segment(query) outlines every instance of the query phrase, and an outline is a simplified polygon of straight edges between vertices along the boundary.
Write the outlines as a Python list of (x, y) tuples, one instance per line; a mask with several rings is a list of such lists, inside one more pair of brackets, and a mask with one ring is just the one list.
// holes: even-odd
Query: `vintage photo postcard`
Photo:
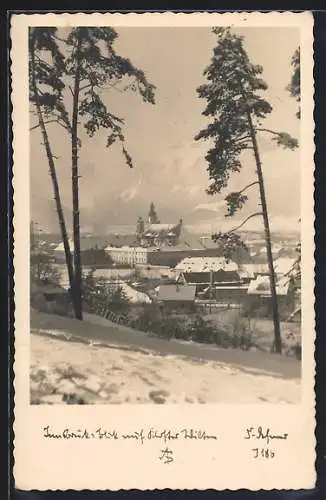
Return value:
[(216, 489), (309, 489), (315, 486), (314, 305), (314, 228), (313, 19), (311, 13), (165, 13), (137, 14), (14, 14), (11, 19), (11, 48), (14, 216), (15, 358), (14, 476), (16, 487), (23, 490)]

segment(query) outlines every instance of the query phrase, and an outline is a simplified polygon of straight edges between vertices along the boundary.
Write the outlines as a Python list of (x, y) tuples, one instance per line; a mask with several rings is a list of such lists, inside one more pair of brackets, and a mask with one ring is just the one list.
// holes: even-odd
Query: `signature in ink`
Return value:
[(165, 449), (161, 450), (161, 455), (159, 458), (164, 464), (168, 464), (174, 461), (173, 454), (172, 450), (167, 447)]
[(272, 434), (269, 428), (268, 427), (265, 431), (260, 425), (256, 430), (254, 427), (247, 428), (246, 431), (245, 439), (251, 439), (262, 440), (269, 444), (271, 440), (285, 440), (289, 437), (287, 433), (279, 434)]

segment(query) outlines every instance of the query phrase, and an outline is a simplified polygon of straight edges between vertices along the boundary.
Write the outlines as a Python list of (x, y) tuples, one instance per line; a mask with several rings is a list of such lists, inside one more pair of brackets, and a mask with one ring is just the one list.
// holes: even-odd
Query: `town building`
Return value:
[[(256, 279), (251, 281), (248, 288), (246, 304), (247, 309), (254, 311), (255, 315), (267, 317), (272, 317), (272, 307), (270, 283), (269, 276), (258, 276)], [(285, 318), (294, 311), (296, 304), (294, 283), (292, 279), (286, 276), (279, 279), (276, 284), (276, 290), (279, 313), (281, 318)]]
[(178, 244), (181, 232), (182, 224), (182, 219), (177, 223), (161, 223), (156, 212), (153, 202), (151, 202), (148, 217), (148, 221), (146, 224), (142, 217), (138, 217), (136, 228), (136, 235), (138, 243), (142, 246), (149, 247), (155, 247), (159, 248), (163, 246), (174, 246)]
[(156, 266), (167, 266), (171, 268), (175, 268), (182, 260), (191, 256), (196, 257), (213, 257), (220, 256), (222, 253), (219, 248), (215, 245), (215, 249), (210, 249), (200, 248), (196, 245), (192, 246), (189, 244), (182, 243), (173, 247), (148, 248), (148, 264)]
[(142, 265), (147, 264), (147, 256), (148, 252), (146, 248), (139, 246), (120, 246), (122, 247), (106, 246), (105, 251), (111, 258), (114, 263), (122, 265), (127, 265), (131, 267), (138, 265)]
[(196, 285), (199, 292), (208, 285), (212, 285), (215, 287), (221, 285), (227, 285), (231, 286), (241, 284), (241, 281), (239, 275), (236, 271), (227, 272), (221, 269), (217, 271), (195, 272), (182, 272), (176, 281), (180, 283), (185, 283), (191, 285)]
[(238, 266), (235, 262), (229, 261), (222, 257), (218, 258), (210, 258), (194, 257), (185, 259), (176, 267), (180, 271), (176, 282), (196, 287), (196, 296), (198, 301), (214, 303), (218, 305), (241, 305), (245, 298), (249, 286), (241, 279)]
[(175, 267), (179, 272), (177, 279), (178, 282), (196, 286), (197, 295), (206, 295), (208, 291), (212, 299), (215, 295), (215, 290), (220, 286), (231, 287), (242, 284), (238, 269), (238, 265), (233, 262), (229, 262), (224, 258), (209, 258), (196, 257), (192, 258), (186, 258)]
[(231, 272), (238, 271), (239, 267), (238, 264), (232, 261), (228, 261), (223, 257), (218, 257), (193, 256), (185, 258), (175, 266), (175, 270), (182, 272), (196, 272), (198, 273), (224, 270), (222, 271)]
[(158, 286), (155, 290), (156, 294), (155, 299), (162, 304), (163, 311), (177, 311), (181, 313), (192, 312), (195, 310), (195, 305), (196, 287), (192, 286), (176, 284), (166, 284)]
[(180, 241), (180, 237), (182, 225), (182, 219), (176, 224), (167, 224), (157, 223), (148, 225), (145, 230), (143, 234), (139, 235), (141, 245), (148, 247), (155, 247), (159, 248), (163, 246), (173, 247), (177, 245)]
[(242, 283), (237, 272), (233, 271), (227, 272), (220, 270), (213, 272), (190, 272), (182, 273), (178, 280), (179, 283), (183, 283), (189, 286), (196, 286), (196, 298), (201, 301), (209, 301), (217, 304), (240, 305), (244, 300), (246, 296), (248, 288), (248, 285)]

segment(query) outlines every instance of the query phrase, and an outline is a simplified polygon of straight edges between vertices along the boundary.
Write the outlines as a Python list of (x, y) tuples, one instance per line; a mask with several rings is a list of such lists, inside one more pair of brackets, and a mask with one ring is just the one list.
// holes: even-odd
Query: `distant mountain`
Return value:
[[(244, 158), (244, 170), (239, 174), (234, 174), (227, 190), (219, 195), (209, 197), (205, 191), (208, 185), (208, 179), (204, 157), (207, 146), (190, 143), (175, 148), (168, 152), (165, 157), (159, 158), (154, 166), (148, 163), (138, 164), (134, 170), (114, 166), (114, 162), (108, 166), (99, 155), (94, 165), (94, 159), (86, 158), (85, 163), (81, 168), (80, 193), (80, 213), (82, 230), (102, 233), (109, 225), (135, 224), (138, 216), (147, 217), (150, 202), (154, 201), (161, 222), (177, 222), (181, 217), (185, 224), (193, 227), (196, 232), (208, 231), (235, 225), (249, 214), (258, 210), (258, 192), (254, 187), (248, 192), (249, 200), (244, 209), (232, 219), (224, 217), (226, 210), (224, 199), (229, 191), (240, 189), (255, 177), (252, 156)], [(272, 230), (290, 230), (300, 213), (300, 177), (298, 173), (299, 153), (270, 149), (263, 154), (266, 190)], [(58, 226), (51, 184), (48, 171), (36, 161), (33, 165), (31, 176), (31, 206), (32, 218), (38, 221), (40, 225), (57, 232)], [(58, 165), (61, 193), (68, 227), (71, 227), (71, 196), (70, 179), (63, 170), (63, 165)], [(247, 228), (253, 230), (261, 226), (258, 220), (252, 219)]]

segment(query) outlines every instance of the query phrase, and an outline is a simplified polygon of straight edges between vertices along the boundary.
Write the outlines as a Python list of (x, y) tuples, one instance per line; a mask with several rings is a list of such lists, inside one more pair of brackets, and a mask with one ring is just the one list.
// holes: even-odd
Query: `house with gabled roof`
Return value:
[(196, 287), (189, 285), (182, 285), (175, 283), (177, 284), (168, 284), (160, 285), (155, 289), (156, 295), (155, 297), (158, 302), (161, 303), (164, 310), (172, 310), (180, 312), (190, 312), (195, 310)]
[(212, 258), (208, 257), (185, 258), (175, 269), (179, 270), (179, 274), (177, 278), (177, 282), (196, 287), (196, 296), (199, 301), (213, 301), (218, 304), (229, 304), (227, 305), (240, 304), (243, 300), (247, 293), (248, 286), (240, 278), (238, 265), (234, 262), (228, 261), (223, 257)]
[[(247, 306), (255, 310), (255, 313), (264, 316), (272, 316), (272, 308), (271, 293), (270, 280), (269, 276), (257, 276), (257, 278), (249, 283), (247, 297)], [(290, 277), (284, 276), (276, 280), (276, 290), (279, 313), (282, 317), (287, 317), (295, 308), (295, 287), (294, 280)]]

